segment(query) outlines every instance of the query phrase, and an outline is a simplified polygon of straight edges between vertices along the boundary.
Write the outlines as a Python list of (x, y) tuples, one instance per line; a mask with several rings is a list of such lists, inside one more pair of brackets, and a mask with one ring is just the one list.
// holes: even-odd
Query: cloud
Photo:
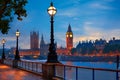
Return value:
[(78, 4), (83, 0), (71, 0), (71, 2), (73, 2), (74, 4)]
[[(56, 35), (56, 39), (63, 42), (67, 41), (66, 40), (66, 33), (57, 32)], [(62, 42), (60, 42), (60, 43), (61, 43)]]
[[(79, 15), (78, 14), (78, 10), (79, 12), (78, 8), (74, 8), (76, 7), (72, 8), (62, 9), (60, 9), (57, 15), (59, 16), (72, 17)], [(61, 14), (61, 12), (62, 12), (62, 13)]]
[(66, 45), (66, 37), (64, 33), (57, 33), (56, 37), (55, 38), (55, 42), (57, 42), (57, 47), (62, 47), (60, 46), (65, 47)]
[(104, 4), (100, 3), (94, 3), (90, 4), (90, 7), (96, 9), (103, 9), (104, 10), (113, 9), (113, 8)]
[(102, 0), (108, 2), (112, 2), (116, 0)]
[(85, 26), (93, 24), (93, 22), (87, 21), (85, 22), (84, 23)]

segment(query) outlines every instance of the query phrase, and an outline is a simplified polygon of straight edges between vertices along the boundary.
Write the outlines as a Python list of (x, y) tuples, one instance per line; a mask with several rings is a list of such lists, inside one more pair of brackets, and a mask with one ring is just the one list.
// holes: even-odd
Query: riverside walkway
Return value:
[[(43, 79), (48, 80), (120, 80), (120, 70), (114, 69), (95, 68), (80, 66), (65, 65), (61, 64), (55, 64), (39, 62), (25, 61), (26, 60), (17, 61), (16, 65), (15, 62), (16, 61), (9, 59), (5, 59), (3, 63), (4, 63), (4, 64), (0, 64), (0, 80), (45, 80)], [(14, 67), (16, 68), (11, 68)], [(4, 65), (5, 64), (6, 64), (6, 65)], [(7, 65), (9, 65), (7, 66), (6, 66)]]
[(13, 68), (9, 66), (2, 64), (0, 64), (0, 80), (44, 80), (42, 77), (42, 76), (34, 74), (34, 73), (29, 72), (15, 68)]

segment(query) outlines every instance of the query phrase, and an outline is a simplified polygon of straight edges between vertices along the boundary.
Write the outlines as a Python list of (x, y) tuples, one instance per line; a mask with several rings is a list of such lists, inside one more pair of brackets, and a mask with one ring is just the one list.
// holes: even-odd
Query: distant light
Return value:
[(2, 43), (3, 45), (6, 41), (4, 38), (2, 41)]
[(16, 36), (19, 37), (20, 35), (20, 33), (18, 29), (16, 32)]
[(37, 58), (39, 56), (34, 55), (36, 56), (33, 56), (33, 58)]
[(19, 56), (22, 58), (24, 56)]

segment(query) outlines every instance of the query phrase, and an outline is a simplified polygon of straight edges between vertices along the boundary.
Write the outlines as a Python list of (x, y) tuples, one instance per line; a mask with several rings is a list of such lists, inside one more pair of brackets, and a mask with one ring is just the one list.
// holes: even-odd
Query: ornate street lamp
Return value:
[(6, 42), (4, 38), (2, 41), (3, 47), (2, 58), (3, 59), (5, 59), (5, 55), (4, 50), (5, 42)]
[(19, 52), (18, 47), (18, 38), (20, 35), (20, 33), (18, 29), (16, 32), (16, 49), (15, 60), (20, 60)]
[(55, 7), (54, 8), (52, 1), (50, 5), (50, 6), (47, 10), (47, 11), (51, 18), (51, 22), (50, 20), (51, 24), (51, 36), (50, 34), (51, 39), (50, 40), (49, 51), (47, 59), (47, 63), (59, 63), (57, 56), (56, 49), (54, 42), (54, 29), (53, 25), (54, 21), (53, 22), (54, 16), (55, 15), (57, 11)]

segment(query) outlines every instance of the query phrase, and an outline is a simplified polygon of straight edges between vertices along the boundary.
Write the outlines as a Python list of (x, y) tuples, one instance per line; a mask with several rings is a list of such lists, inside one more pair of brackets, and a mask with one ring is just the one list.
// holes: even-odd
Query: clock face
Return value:
[(68, 35), (67, 36), (68, 38)]
[(72, 34), (70, 34), (70, 37), (72, 37)]

